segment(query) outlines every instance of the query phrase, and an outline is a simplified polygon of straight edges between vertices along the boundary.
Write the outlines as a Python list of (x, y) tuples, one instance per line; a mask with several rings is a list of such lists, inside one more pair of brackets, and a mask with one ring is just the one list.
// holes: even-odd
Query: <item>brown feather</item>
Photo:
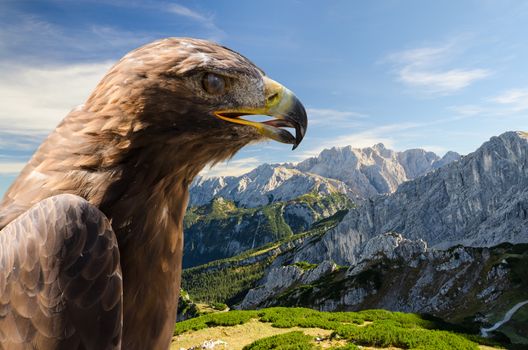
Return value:
[[(211, 116), (211, 112), (219, 107), (257, 106), (263, 98), (262, 72), (244, 57), (226, 48), (201, 40), (169, 38), (155, 42), (133, 51), (120, 60), (101, 81), (83, 106), (71, 112), (39, 148), (6, 194), (0, 205), (0, 230), (2, 271), (0, 275), (0, 316), (0, 343), (6, 347), (16, 344), (34, 344), (40, 349), (69, 348), (103, 349), (102, 342), (109, 339), (116, 345), (116, 334), (120, 333), (121, 305), (124, 316), (122, 343), (124, 349), (168, 349), (175, 319), (180, 282), (183, 240), (182, 223), (188, 199), (188, 187), (199, 171), (209, 164), (230, 158), (242, 147), (261, 138), (254, 128), (225, 122)], [(233, 77), (237, 82), (228, 96), (212, 97), (203, 92), (199, 79), (201, 72), (209, 70)], [(57, 200), (48, 199), (61, 194), (71, 194), (81, 197), (102, 213), (99, 222), (78, 216), (84, 211), (74, 206), (66, 206)], [(100, 327), (90, 327), (88, 321), (99, 313), (107, 317)], [(123, 303), (116, 293), (120, 287), (120, 268), (123, 272)], [(9, 273), (13, 267), (25, 269), (22, 273)], [(77, 206), (87, 209), (83, 202), (75, 202)], [(120, 249), (118, 254), (114, 237), (114, 231)], [(60, 314), (65, 307), (69, 308), (67, 315)], [(61, 208), (68, 213), (58, 213)]]
[[(41, 201), (16, 219), (3, 229), (0, 236), (1, 246), (12, 248), (2, 250), (0, 257), (2, 262), (1, 279), (6, 285), (2, 293), (1, 309), (7, 311), (0, 319), (0, 343), (6, 349), (118, 349), (121, 338), (121, 326), (122, 304), (118, 302), (109, 307), (107, 299), (122, 300), (122, 287), (117, 242), (109, 222), (99, 210), (80, 197), (69, 195), (59, 195)], [(87, 283), (83, 276), (98, 269), (97, 283)], [(91, 255), (105, 257), (106, 265), (114, 268), (101, 268), (99, 259), (90, 259)], [(38, 245), (38, 241), (42, 242), (53, 241), (58, 244)], [(64, 269), (60, 266), (63, 261), (70, 265), (70, 269)], [(101, 319), (107, 319), (102, 325)]]

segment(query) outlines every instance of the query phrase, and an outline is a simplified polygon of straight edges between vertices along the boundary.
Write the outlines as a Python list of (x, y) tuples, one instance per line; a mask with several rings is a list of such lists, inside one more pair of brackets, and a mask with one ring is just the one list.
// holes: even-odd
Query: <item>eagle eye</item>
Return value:
[(204, 90), (208, 93), (214, 95), (219, 95), (224, 93), (226, 88), (226, 82), (223, 77), (216, 74), (210, 73), (206, 73), (202, 78), (202, 85)]

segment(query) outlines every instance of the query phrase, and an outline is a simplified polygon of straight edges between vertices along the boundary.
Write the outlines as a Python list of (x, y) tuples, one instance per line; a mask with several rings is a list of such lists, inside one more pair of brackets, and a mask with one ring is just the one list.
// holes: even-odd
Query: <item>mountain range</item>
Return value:
[[(190, 215), (186, 225), (185, 257), (192, 256), (194, 260), (184, 272), (184, 287), (200, 298), (226, 302), (232, 307), (248, 309), (277, 305), (303, 306), (330, 311), (376, 308), (425, 313), (478, 329), (497, 321), (515, 304), (528, 299), (528, 275), (524, 267), (528, 262), (528, 133), (508, 132), (490, 139), (474, 152), (465, 156), (450, 152), (441, 158), (433, 153), (415, 149), (399, 152), (387, 149), (381, 144), (361, 149), (349, 147), (327, 149), (319, 155), (296, 164), (264, 165), (241, 177), (200, 179), (192, 186)], [(528, 312), (521, 309), (499, 331), (513, 342), (528, 343)], [(263, 222), (274, 229), (260, 230)]]
[(391, 193), (403, 182), (413, 179), (461, 158), (457, 152), (448, 152), (442, 157), (422, 149), (412, 149), (401, 152), (390, 150), (380, 143), (368, 148), (336, 147), (324, 150), (316, 157), (309, 158), (295, 165), (290, 163), (282, 164), (263, 164), (247, 174), (236, 177), (232, 176), (205, 178), (199, 176), (190, 188), (190, 207), (209, 203), (213, 198), (218, 197), (234, 201), (245, 207), (253, 207), (268, 204), (274, 201), (282, 201), (292, 199), (309, 192), (317, 192), (323, 194), (339, 192), (348, 194), (352, 198), (367, 198), (378, 194)]
[(244, 175), (206, 178), (198, 177), (191, 186), (189, 207), (184, 224), (186, 237), (185, 244), (184, 267), (190, 267), (231, 256), (309, 229), (314, 223), (375, 195), (393, 192), (399, 184), (427, 173), (460, 158), (460, 154), (449, 152), (442, 158), (433, 153), (420, 149), (413, 149), (399, 152), (388, 149), (382, 143), (360, 149), (349, 147), (326, 149), (316, 157), (309, 158), (297, 164), (264, 164)]

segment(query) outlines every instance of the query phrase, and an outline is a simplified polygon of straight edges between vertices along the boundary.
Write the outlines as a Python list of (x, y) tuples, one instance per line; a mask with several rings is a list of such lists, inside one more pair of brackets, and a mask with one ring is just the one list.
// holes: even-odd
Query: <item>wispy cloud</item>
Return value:
[(498, 95), (490, 99), (493, 102), (503, 105), (507, 106), (514, 112), (518, 112), (528, 110), (528, 88), (521, 89), (512, 89), (505, 91)]
[(3, 103), (0, 112), (0, 174), (16, 174), (30, 157), (49, 132), (64, 118), (73, 107), (84, 102), (91, 91), (110, 66), (109, 61), (90, 64), (73, 64), (58, 66), (39, 67), (31, 65), (0, 63), (0, 95)]
[(220, 163), (216, 165), (211, 168), (207, 168), (202, 171), (200, 175), (205, 177), (224, 176), (239, 176), (244, 174), (252, 170), (263, 162), (257, 158), (253, 157), (246, 157), (248, 158), (235, 159)]
[(68, 112), (77, 105), (83, 103), (110, 66), (111, 62), (87, 63), (45, 67), (29, 65), (5, 64), (0, 63), (0, 93), (3, 103), (0, 113), (0, 130), (6, 132), (10, 131), (21, 134), (35, 133), (40, 134), (50, 132)]
[(455, 92), (464, 88), (476, 81), (487, 77), (490, 75), (490, 71), (483, 69), (474, 69), (470, 70), (454, 69), (442, 72), (426, 71), (418, 69), (412, 66), (407, 66), (400, 70), (400, 78), (403, 82), (416, 87), (423, 87), (429, 90), (429, 92), (440, 93), (445, 94)]
[(399, 123), (397, 124), (390, 124), (368, 128), (360, 132), (342, 135), (335, 137), (335, 138), (323, 140), (315, 147), (298, 154), (297, 157), (300, 160), (318, 155), (323, 149), (338, 147), (351, 146), (355, 148), (360, 148), (369, 147), (382, 142), (386, 147), (390, 148), (394, 147), (398, 135), (395, 133), (423, 126), (422, 124), (416, 123)]
[(458, 115), (468, 117), (479, 115), (480, 115), (485, 112), (486, 112), (486, 109), (479, 105), (471, 104), (468, 104), (464, 105), (454, 106), (448, 107), (448, 110), (453, 112)]
[(190, 8), (177, 4), (170, 4), (166, 6), (168, 11), (176, 14), (179, 15), (190, 18), (197, 21), (205, 22), (210, 23), (212, 20), (212, 18), (206, 16), (190, 9)]
[[(381, 142), (386, 148), (398, 149), (397, 145), (417, 131), (426, 133), (430, 131), (431, 127), (454, 122), (469, 117), (461, 115), (456, 115), (443, 118), (430, 119), (424, 118), (424, 122), (409, 122), (395, 123), (365, 127), (359, 132), (341, 135), (330, 139), (324, 139), (317, 143), (317, 147), (309, 149), (301, 153), (297, 154), (297, 159), (300, 160), (318, 155), (323, 150), (329, 148), (351, 146), (355, 148), (359, 148), (370, 147)], [(429, 144), (419, 147), (434, 152), (443, 153), (448, 149), (443, 146)]]
[(351, 111), (346, 111), (327, 108), (308, 108), (307, 113), (310, 119), (310, 125), (331, 125), (339, 127), (348, 126), (353, 126), (357, 125), (357, 120), (366, 118), (368, 115)]
[(502, 91), (491, 97), (486, 98), (482, 98), (475, 104), (452, 106), (448, 108), (461, 118), (476, 117), (483, 118), (481, 117), (500, 119), (522, 115), (528, 111), (528, 88), (514, 88)]
[(216, 25), (214, 20), (214, 16), (201, 13), (180, 4), (172, 3), (165, 6), (167, 12), (182, 16), (199, 23), (207, 29), (211, 31), (210, 34), (210, 39), (213, 40), (219, 41), (225, 38), (225, 32)]
[(18, 64), (25, 62), (36, 64), (51, 62), (81, 61), (109, 59), (114, 60), (128, 51), (155, 39), (161, 35), (154, 32), (150, 33), (138, 31), (131, 32), (111, 25), (91, 24), (84, 26), (80, 25), (72, 28), (66, 28), (47, 21), (34, 14), (12, 12), (9, 17), (5, 14), (1, 19), (3, 24), (0, 28), (0, 60), (7, 62), (14, 62)]
[(420, 91), (430, 94), (444, 95), (454, 93), (467, 87), (477, 81), (488, 77), (492, 74), (492, 70), (481, 68), (455, 68), (449, 67), (449, 63), (457, 56), (459, 51), (456, 40), (445, 45), (416, 48), (394, 53), (388, 56), (388, 61), (393, 63), (399, 81), (412, 88), (420, 89)]

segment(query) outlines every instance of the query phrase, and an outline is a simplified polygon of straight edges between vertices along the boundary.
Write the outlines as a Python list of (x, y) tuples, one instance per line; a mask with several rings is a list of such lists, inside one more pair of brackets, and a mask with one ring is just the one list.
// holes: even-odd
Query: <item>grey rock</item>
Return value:
[(238, 309), (251, 309), (260, 306), (272, 297), (286, 290), (294, 284), (299, 285), (304, 285), (309, 284), (334, 271), (337, 267), (332, 261), (325, 261), (313, 269), (305, 270), (295, 265), (279, 266), (273, 264), (265, 278), (261, 282), (260, 286), (249, 291), (242, 302), (235, 307)]
[(394, 192), (401, 183), (418, 177), (460, 158), (456, 152), (449, 152), (442, 159), (433, 153), (420, 149), (414, 149), (398, 152), (385, 148), (383, 144), (377, 144), (372, 147), (362, 148), (352, 148), (351, 146), (339, 148), (336, 147), (322, 151), (319, 156), (300, 162), (295, 168), (302, 171), (317, 174), (329, 178), (337, 179), (348, 185), (352, 193), (358, 198), (367, 198), (378, 194)]
[(429, 246), (440, 249), (446, 249), (455, 245), (474, 246), (493, 246), (504, 242), (517, 243), (528, 243), (528, 140), (524, 134), (516, 132), (508, 132), (487, 142), (476, 151), (458, 161), (454, 162), (414, 180), (402, 183), (394, 194), (377, 196), (366, 201), (356, 210), (352, 210), (337, 227), (330, 231), (315, 245), (306, 244), (298, 249), (297, 253), (302, 259), (313, 262), (330, 259), (339, 264), (355, 264), (369, 239), (388, 232), (398, 232), (408, 239), (413, 240), (422, 239)]
[(210, 178), (198, 177), (191, 186), (189, 206), (197, 206), (209, 203), (213, 198), (220, 197), (233, 201), (244, 207), (257, 207), (280, 201), (287, 201), (308, 193), (317, 193), (323, 195), (338, 193), (347, 194), (348, 190), (347, 186), (339, 180), (325, 178), (316, 174), (311, 174), (283, 165), (277, 165), (264, 164), (244, 175), (237, 177), (230, 176), (226, 177), (214, 177)]
[[(467, 268), (480, 272), (478, 264), (489, 259), (489, 250), (480, 251), (479, 260), (470, 254), (467, 247), (490, 247), (507, 242), (515, 244), (528, 242), (528, 135), (520, 132), (508, 132), (486, 142), (476, 151), (457, 160), (456, 155), (445, 154), (449, 163), (414, 180), (402, 183), (394, 193), (372, 197), (350, 212), (338, 225), (316, 240), (302, 240), (284, 259), (317, 263), (329, 260), (341, 265), (348, 265), (347, 278), (354, 278), (381, 259), (388, 259), (409, 269), (422, 268), (411, 291), (402, 289), (399, 293), (409, 293), (413, 305), (402, 304), (388, 294), (384, 296), (384, 303), (375, 305), (396, 310), (424, 312), (447, 309), (452, 304), (453, 296), (464, 294), (472, 284), (480, 285), (482, 281), (473, 276), (468, 277)], [(403, 156), (409, 173), (423, 171), (423, 162), (410, 162), (407, 158), (414, 159), (412, 152)], [(500, 280), (504, 282), (507, 272), (497, 267), (490, 271), (489, 279)], [(308, 163), (310, 169), (322, 170), (324, 162), (312, 160)], [(482, 292), (490, 300), (499, 296), (502, 286), (492, 292)], [(342, 152), (343, 161), (351, 157), (352, 150), (334, 149), (331, 152)], [(387, 157), (389, 152), (378, 145), (377, 152)], [(438, 286), (435, 293), (429, 288), (432, 282)], [(333, 300), (329, 304), (339, 307), (341, 302)], [(441, 161), (430, 156), (433, 160), (431, 164)], [(428, 301), (420, 302), (421, 297), (426, 297)]]
[(283, 201), (295, 198), (306, 193), (315, 192), (322, 194), (328, 194), (337, 192), (349, 194), (352, 198), (363, 199), (382, 193), (393, 193), (401, 183), (418, 177), (460, 158), (456, 152), (448, 152), (442, 159), (433, 153), (420, 149), (415, 149), (399, 152), (385, 148), (383, 144), (378, 144), (371, 147), (363, 148), (342, 147), (323, 150), (319, 156), (307, 159), (295, 165), (290, 163), (280, 164), (264, 164), (241, 176), (211, 177), (198, 177), (193, 183), (190, 189), (190, 207), (206, 204), (216, 197), (222, 197), (246, 207), (256, 207), (278, 201)]

